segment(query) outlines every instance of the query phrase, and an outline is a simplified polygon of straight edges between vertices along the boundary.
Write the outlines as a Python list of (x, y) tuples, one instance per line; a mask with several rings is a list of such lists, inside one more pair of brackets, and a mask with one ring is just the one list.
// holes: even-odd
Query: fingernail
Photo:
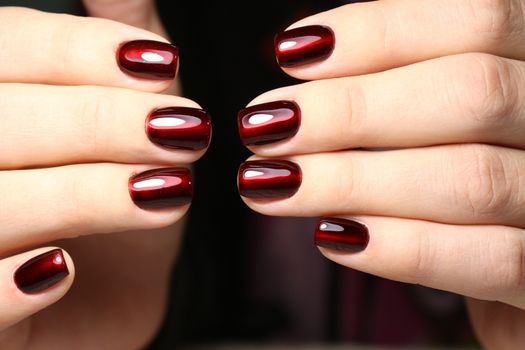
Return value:
[(192, 198), (192, 183), (190, 170), (186, 168), (163, 168), (157, 169), (149, 170), (131, 177), (128, 185), (130, 194), (133, 201), (137, 206), (144, 209), (165, 208), (181, 206), (190, 203)]
[(238, 174), (238, 188), (241, 195), (250, 198), (265, 198), (269, 199), (280, 198), (287, 198), (293, 196), (299, 188), (302, 180), (302, 175), (300, 167), (296, 164), (292, 162), (284, 160), (260, 160), (258, 161), (247, 161), (241, 165)]
[(54, 249), (52, 250), (34, 257), (19, 267), (14, 274), (14, 281), (18, 288), (23, 292), (29, 294), (40, 292), (54, 285), (69, 275), (69, 271), (61, 249)]
[(335, 43), (334, 33), (329, 27), (317, 25), (312, 25), (288, 30), (279, 34), (275, 38), (275, 51), (277, 60), (280, 66), (285, 67), (293, 67), (321, 61), (329, 57), (333, 51)]
[(252, 106), (242, 109), (238, 114), (238, 126), (241, 139), (245, 145), (263, 145), (287, 139), (292, 137), (297, 133), (300, 123), (300, 108), (295, 102), (289, 101), (276, 101)]
[(178, 67), (178, 48), (168, 43), (148, 40), (137, 40), (125, 43), (120, 48), (117, 55), (120, 68), (125, 72), (133, 76), (146, 79), (166, 80), (175, 78)]
[(358, 252), (365, 249), (369, 241), (369, 235), (367, 227), (359, 222), (338, 218), (322, 218), (319, 223), (315, 232), (314, 239), (317, 246), (341, 251), (352, 252)]
[(211, 119), (209, 113), (201, 109), (184, 107), (169, 107), (155, 110), (147, 117), (146, 124), (146, 132), (150, 140), (159, 145), (169, 148), (185, 150), (200, 150), (206, 148), (209, 144), (211, 136)]

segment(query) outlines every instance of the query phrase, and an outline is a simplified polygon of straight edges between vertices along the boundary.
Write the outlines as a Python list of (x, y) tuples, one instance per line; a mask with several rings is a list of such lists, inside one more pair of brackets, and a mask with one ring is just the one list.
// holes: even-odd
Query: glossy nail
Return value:
[(353, 252), (358, 252), (365, 249), (369, 241), (369, 235), (367, 227), (359, 222), (338, 218), (322, 218), (319, 222), (314, 236), (315, 244), (318, 246), (340, 251)]
[(238, 113), (238, 126), (241, 139), (245, 145), (262, 145), (287, 139), (293, 137), (297, 132), (300, 125), (300, 108), (295, 102), (289, 101), (276, 101), (252, 106), (245, 108)]
[(19, 267), (14, 274), (14, 281), (18, 288), (23, 292), (28, 294), (40, 292), (54, 285), (66, 277), (69, 273), (63, 253), (61, 249), (54, 249), (52, 250), (34, 257)]
[(293, 196), (299, 188), (302, 180), (302, 175), (300, 167), (296, 164), (292, 162), (284, 160), (258, 160), (256, 161), (247, 161), (241, 165), (238, 174), (238, 188), (241, 195), (250, 198), (265, 198), (269, 199), (280, 198), (287, 198)]
[(285, 67), (293, 67), (312, 63), (323, 60), (329, 57), (333, 51), (335, 43), (334, 33), (329, 27), (317, 25), (312, 25), (291, 29), (281, 33), (275, 37), (275, 52), (277, 60), (280, 66)]
[(136, 77), (147, 79), (165, 80), (175, 78), (178, 67), (178, 49), (176, 46), (166, 43), (148, 40), (138, 40), (125, 43), (120, 48), (117, 55), (120, 68), (125, 72)]
[(147, 117), (146, 124), (146, 132), (150, 140), (155, 143), (168, 148), (187, 150), (200, 150), (206, 148), (209, 144), (211, 136), (211, 122), (210, 115), (205, 111), (201, 109), (184, 107), (169, 107), (155, 110)]
[(163, 208), (175, 207), (191, 203), (193, 190), (192, 185), (191, 174), (188, 168), (162, 168), (149, 170), (131, 177), (128, 185), (130, 194), (132, 199), (137, 206), (144, 209)]

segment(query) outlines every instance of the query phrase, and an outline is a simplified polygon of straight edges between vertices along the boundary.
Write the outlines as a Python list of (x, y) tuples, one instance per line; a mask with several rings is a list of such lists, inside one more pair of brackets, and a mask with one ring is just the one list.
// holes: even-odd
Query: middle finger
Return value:
[(268, 92), (256, 98), (248, 108), (239, 113), (239, 130), (244, 143), (257, 154), (263, 156), (278, 156), (339, 150), (352, 148), (413, 147), (457, 143), (489, 143), (518, 148), (525, 148), (525, 103), (523, 86), (525, 86), (525, 63), (484, 54), (474, 53), (445, 57), (371, 75), (315, 81)]
[(108, 161), (125, 163), (160, 164), (188, 163), (194, 161), (203, 154), (210, 141), (211, 133), (210, 116), (194, 102), (183, 98), (109, 87), (81, 86), (76, 87), (27, 84), (0, 84), (0, 135), (0, 169), (11, 169)]

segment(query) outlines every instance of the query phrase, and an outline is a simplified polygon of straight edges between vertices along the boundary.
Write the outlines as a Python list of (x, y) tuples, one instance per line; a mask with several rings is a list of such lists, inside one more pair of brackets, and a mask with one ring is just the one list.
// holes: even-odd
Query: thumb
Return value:
[(167, 36), (160, 21), (154, 0), (84, 0), (84, 4), (89, 16), (98, 17), (109, 19), (151, 31), (163, 36)]

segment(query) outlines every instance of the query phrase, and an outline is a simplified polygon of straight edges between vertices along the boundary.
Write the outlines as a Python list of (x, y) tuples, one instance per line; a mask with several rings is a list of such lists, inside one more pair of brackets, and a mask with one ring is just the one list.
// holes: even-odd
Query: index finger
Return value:
[(24, 8), (6, 7), (0, 9), (0, 44), (2, 51), (0, 58), (0, 82), (40, 83), (62, 85), (95, 85), (119, 87), (156, 92), (162, 91), (168, 88), (175, 77), (178, 66), (178, 49), (156, 34), (117, 22), (96, 18), (78, 17), (62, 14), (52, 14)]
[(481, 52), (509, 58), (520, 59), (525, 58), (525, 46), (521, 44), (525, 38), (523, 0), (382, 0), (347, 5), (308, 17), (294, 24), (286, 31), (276, 36), (275, 50), (278, 61), (285, 72), (297, 78), (309, 80), (364, 74), (381, 71), (439, 57), (469, 52)]

